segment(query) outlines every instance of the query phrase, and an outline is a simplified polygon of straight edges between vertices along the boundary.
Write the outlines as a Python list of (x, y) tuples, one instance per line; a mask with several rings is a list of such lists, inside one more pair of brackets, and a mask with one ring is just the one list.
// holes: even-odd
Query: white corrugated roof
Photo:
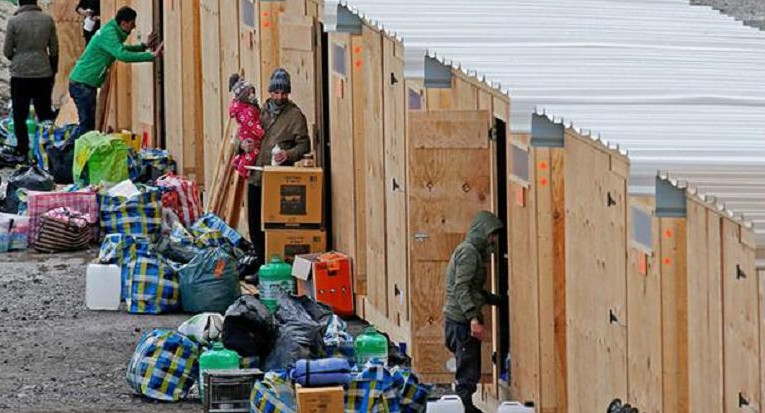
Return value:
[[(765, 246), (765, 233), (758, 230), (765, 225), (765, 204), (759, 196), (765, 176), (765, 34), (708, 8), (689, 6), (686, 0), (484, 0), (480, 1), (416, 0), (342, 0), (342, 4), (371, 24), (403, 40), (407, 55), (407, 75), (421, 77), (424, 54), (474, 75), (511, 97), (511, 127), (514, 132), (529, 132), (534, 111), (584, 131), (627, 154), (631, 162), (631, 192), (653, 193), (657, 172), (672, 177), (671, 182), (696, 188), (732, 216), (754, 225), (760, 245)], [(688, 184), (698, 171), (703, 171), (704, 187)], [(747, 193), (759, 202), (740, 203)], [(332, 3), (327, 1), (328, 23), (332, 21)], [(724, 190), (735, 182), (735, 196)]]

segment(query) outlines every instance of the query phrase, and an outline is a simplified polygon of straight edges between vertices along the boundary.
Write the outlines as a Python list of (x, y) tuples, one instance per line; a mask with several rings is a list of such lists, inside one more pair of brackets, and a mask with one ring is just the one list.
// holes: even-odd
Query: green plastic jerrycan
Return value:
[(199, 357), (199, 382), (200, 396), (204, 402), (204, 383), (203, 372), (209, 370), (222, 370), (239, 369), (239, 356), (237, 352), (231, 350), (225, 349), (221, 342), (215, 342), (212, 349), (207, 350)]
[(375, 359), (381, 362), (387, 366), (388, 360), (388, 342), (387, 338), (378, 332), (375, 327), (370, 325), (356, 339), (354, 345), (357, 366), (361, 370), (368, 360)]
[(276, 255), (272, 257), (270, 262), (261, 266), (259, 272), (259, 286), (260, 300), (272, 313), (276, 310), (277, 304), (277, 299), (281, 290), (294, 295), (295, 289), (295, 282), (292, 273), (292, 268), (290, 264), (284, 262), (280, 257)]

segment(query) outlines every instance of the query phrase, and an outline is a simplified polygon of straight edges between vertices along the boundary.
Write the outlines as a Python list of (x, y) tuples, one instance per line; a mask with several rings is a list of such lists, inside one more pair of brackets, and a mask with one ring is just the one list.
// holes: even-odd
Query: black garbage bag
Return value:
[(256, 250), (252, 244), (245, 240), (242, 240), (239, 248), (240, 252), (238, 257), (236, 266), (239, 277), (239, 279), (243, 279), (248, 276), (257, 274), (262, 262), (262, 261), (258, 255)]
[(48, 172), (36, 165), (22, 167), (13, 172), (12, 176), (8, 179), (4, 208), (4, 212), (17, 214), (20, 202), (16, 191), (22, 188), (35, 191), (52, 191), (55, 187), (55, 183), (53, 178)]
[(222, 340), (225, 347), (235, 351), (242, 357), (258, 356), (262, 359), (272, 351), (276, 333), (276, 327), (273, 317), (265, 306), (254, 295), (242, 295), (226, 311), (223, 325)]
[(313, 318), (314, 315), (323, 319), (325, 315), (319, 304), (314, 302), (307, 297), (298, 297), (283, 292), (278, 298), (278, 308), (274, 315), (277, 325), (277, 335), (273, 350), (265, 360), (264, 367), (267, 371), (285, 369), (294, 365), (298, 359), (315, 359), (324, 357), (326, 353), (323, 340), (323, 335), (326, 329), (329, 317), (323, 322)]
[(45, 148), (48, 158), (49, 171), (53, 177), (56, 184), (69, 184), (73, 183), (73, 174), (72, 169), (74, 158), (74, 140), (68, 140), (59, 145), (51, 144), (46, 146)]

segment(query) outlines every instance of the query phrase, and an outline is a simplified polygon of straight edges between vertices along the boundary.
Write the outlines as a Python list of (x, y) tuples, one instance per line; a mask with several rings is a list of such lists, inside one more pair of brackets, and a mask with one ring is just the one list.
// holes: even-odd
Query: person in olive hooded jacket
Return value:
[(79, 136), (84, 133), (95, 129), (97, 89), (101, 87), (106, 79), (109, 69), (116, 59), (127, 63), (149, 62), (161, 57), (164, 45), (158, 44), (156, 33), (151, 33), (148, 37), (148, 43), (129, 45), (124, 44), (131, 32), (136, 26), (137, 13), (132, 8), (125, 6), (118, 10), (115, 17), (104, 25), (92, 38), (81, 57), (77, 61), (70, 74), (69, 92), (76, 105), (79, 119), (79, 124), (74, 136)]
[(471, 396), (475, 393), (481, 374), (481, 341), (484, 337), (482, 309), (485, 305), (499, 305), (502, 301), (501, 297), (484, 290), (487, 274), (486, 263), (493, 252), (499, 232), (503, 227), (502, 223), (492, 212), (482, 211), (474, 218), (463, 242), (458, 245), (452, 255), (446, 271), (446, 297), (444, 309), (445, 321), (445, 336), (446, 346), (456, 357), (456, 392), (464, 404), (466, 413), (480, 412), (473, 404)]

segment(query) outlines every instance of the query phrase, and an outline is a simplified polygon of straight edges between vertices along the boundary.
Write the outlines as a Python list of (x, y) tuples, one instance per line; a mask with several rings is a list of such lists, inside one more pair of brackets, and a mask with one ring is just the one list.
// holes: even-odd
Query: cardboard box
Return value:
[(262, 183), (262, 229), (293, 227), (291, 228), (313, 228), (317, 229), (322, 227), (323, 207), (323, 172), (321, 168), (305, 168), (269, 166), (263, 168)]
[(329, 305), (337, 315), (354, 315), (354, 300), (351, 261), (349, 256), (336, 252), (329, 253), (300, 255), (294, 257), (292, 275), (296, 278), (298, 289), (298, 294), (308, 295), (317, 301)]
[(269, 262), (272, 256), (277, 255), (286, 262), (293, 263), (293, 256), (322, 252), (326, 250), (326, 231), (316, 230), (272, 229), (265, 232), (265, 260)]
[(344, 391), (342, 386), (317, 388), (307, 388), (297, 385), (296, 389), (298, 413), (344, 413)]

